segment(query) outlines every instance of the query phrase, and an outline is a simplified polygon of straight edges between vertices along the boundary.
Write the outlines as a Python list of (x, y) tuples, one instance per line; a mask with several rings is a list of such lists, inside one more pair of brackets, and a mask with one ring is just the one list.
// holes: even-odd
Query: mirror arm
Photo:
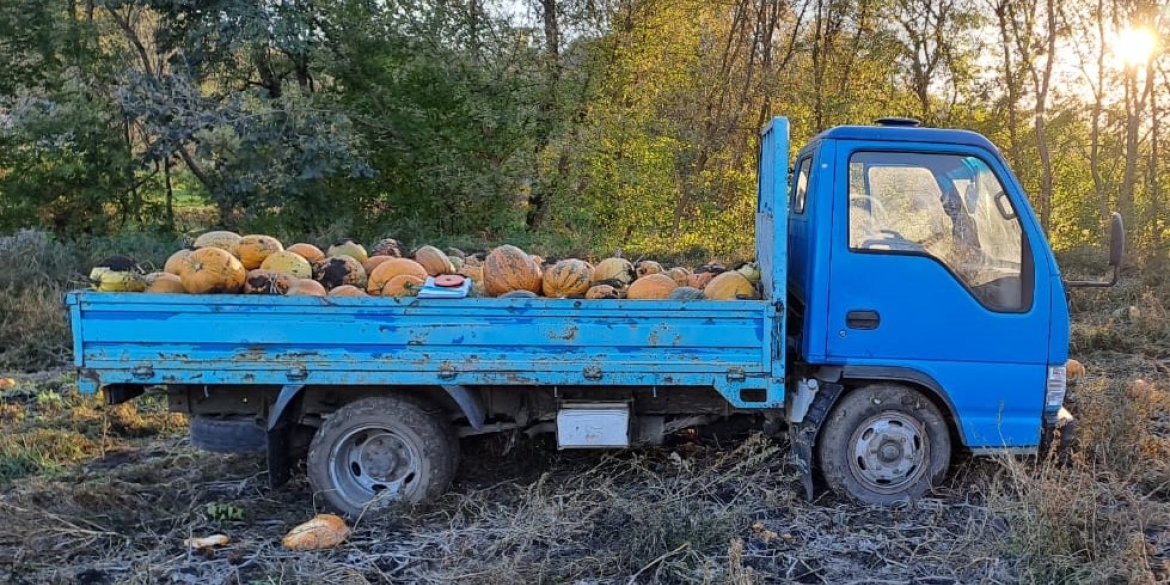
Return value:
[(1114, 266), (1112, 278), (1108, 281), (1063, 281), (1064, 286), (1070, 288), (1104, 288), (1113, 287), (1119, 280), (1121, 266)]

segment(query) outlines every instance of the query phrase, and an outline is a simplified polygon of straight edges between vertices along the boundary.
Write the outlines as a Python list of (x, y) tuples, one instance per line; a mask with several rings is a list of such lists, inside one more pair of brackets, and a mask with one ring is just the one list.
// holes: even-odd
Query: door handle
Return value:
[(880, 315), (877, 311), (871, 310), (853, 310), (846, 313), (846, 325), (848, 328), (862, 330), (872, 330), (877, 329), (880, 324)]

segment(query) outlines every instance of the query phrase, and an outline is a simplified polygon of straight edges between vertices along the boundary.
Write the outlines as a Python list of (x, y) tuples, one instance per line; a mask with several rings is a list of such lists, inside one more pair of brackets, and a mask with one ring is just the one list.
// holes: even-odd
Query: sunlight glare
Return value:
[(1148, 29), (1140, 27), (1130, 27), (1119, 32), (1113, 44), (1112, 51), (1124, 66), (1144, 66), (1153, 55), (1157, 46), (1157, 40), (1152, 32)]

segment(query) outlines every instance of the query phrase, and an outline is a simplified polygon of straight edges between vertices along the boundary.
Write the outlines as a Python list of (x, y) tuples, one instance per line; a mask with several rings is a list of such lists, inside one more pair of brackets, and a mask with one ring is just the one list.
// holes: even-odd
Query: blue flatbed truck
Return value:
[[(1036, 453), (1048, 431), (1070, 419), (1062, 407), (1069, 333), (1065, 286), (1107, 283), (1066, 283), (1020, 185), (995, 147), (981, 135), (966, 131), (921, 128), (897, 119), (825, 130), (797, 152), (790, 170), (788, 120), (777, 117), (763, 129), (760, 140), (756, 245), (763, 299), (734, 301), (525, 299), (505, 298), (338, 298), (73, 292), (67, 294), (81, 392), (103, 391), (111, 404), (132, 399), (151, 386), (166, 385), (172, 410), (190, 414), (193, 443), (215, 450), (264, 449), (274, 487), (288, 481), (293, 443), (308, 441), (305, 470), (314, 492), (336, 511), (355, 516), (396, 500), (422, 501), (444, 492), (457, 471), (460, 436), (496, 432), (554, 432), (559, 448), (616, 448), (659, 443), (670, 432), (742, 414), (753, 415), (769, 433), (787, 430), (810, 497), (815, 473), (829, 488), (866, 504), (884, 504), (920, 496), (945, 476), (953, 451)], [(1120, 221), (1115, 215), (1111, 264), (1120, 263)]]

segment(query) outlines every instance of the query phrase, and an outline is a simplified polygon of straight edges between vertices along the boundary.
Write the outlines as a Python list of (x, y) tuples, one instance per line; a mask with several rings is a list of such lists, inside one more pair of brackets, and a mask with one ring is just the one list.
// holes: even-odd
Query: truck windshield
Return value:
[(1022, 231), (1017, 214), (999, 179), (983, 161), (973, 156), (884, 152), (858, 152), (850, 157), (849, 246), (851, 250), (870, 253), (894, 253), (926, 255), (942, 263), (989, 309), (1007, 312), (1024, 311), (1029, 303), (1021, 287), (1022, 268), (1025, 262)]

